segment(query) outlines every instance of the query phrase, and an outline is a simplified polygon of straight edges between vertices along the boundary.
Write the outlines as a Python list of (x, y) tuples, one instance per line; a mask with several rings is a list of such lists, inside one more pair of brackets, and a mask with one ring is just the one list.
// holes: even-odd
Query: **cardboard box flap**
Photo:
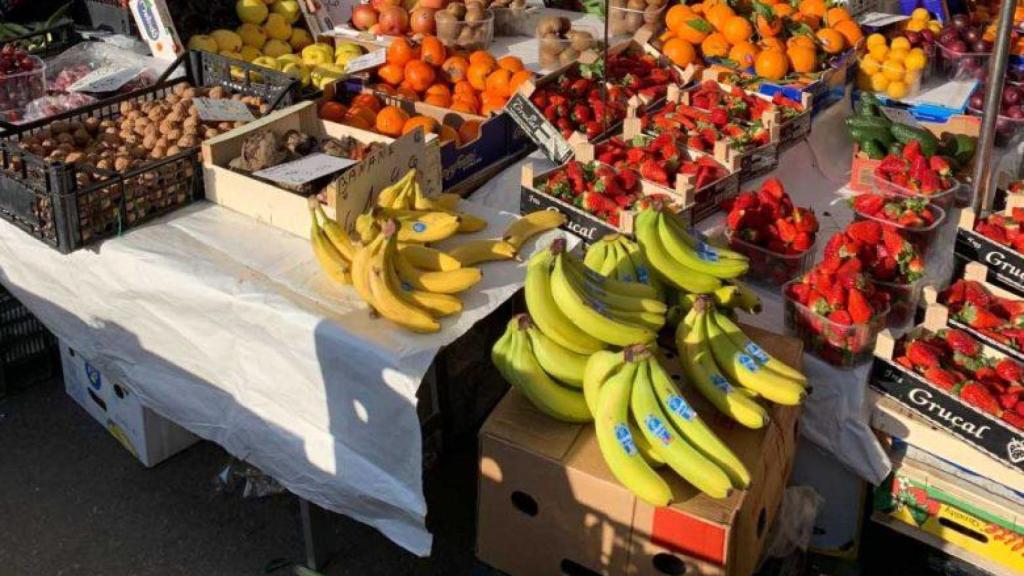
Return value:
[(498, 405), (486, 421), (480, 432), (481, 436), (489, 436), (506, 441), (560, 462), (564, 460), (581, 432), (590, 425), (574, 425), (558, 421), (540, 412), (520, 393), (513, 388)]

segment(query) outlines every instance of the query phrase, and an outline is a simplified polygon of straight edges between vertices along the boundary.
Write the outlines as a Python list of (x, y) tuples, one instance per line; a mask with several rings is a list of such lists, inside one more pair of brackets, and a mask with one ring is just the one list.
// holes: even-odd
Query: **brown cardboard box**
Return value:
[[(721, 415), (679, 376), (681, 369), (672, 351), (662, 351), (662, 360), (697, 411), (746, 464), (753, 478), (747, 491), (736, 491), (721, 501), (701, 494), (669, 470), (664, 473), (672, 486), (675, 504), (657, 509), (640, 500), (618, 482), (604, 463), (591, 426), (566, 424), (543, 415), (515, 390), (509, 391), (480, 431), (477, 555), (480, 560), (512, 576), (543, 574), (627, 574), (639, 576), (669, 574), (746, 576), (755, 571), (768, 529), (777, 512), (794, 458), (800, 408), (773, 407), (771, 423), (762, 430), (747, 430)], [(747, 327), (748, 333), (771, 353), (794, 366), (801, 366), (802, 342)]]

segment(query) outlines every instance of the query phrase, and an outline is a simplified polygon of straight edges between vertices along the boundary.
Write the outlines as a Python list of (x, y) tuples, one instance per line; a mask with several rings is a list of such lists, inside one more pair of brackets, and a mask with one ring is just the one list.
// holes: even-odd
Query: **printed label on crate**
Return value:
[(233, 121), (241, 121), (246, 122), (254, 120), (255, 118), (247, 105), (239, 101), (228, 99), (220, 99), (202, 98), (196, 97), (193, 101), (197, 109), (199, 116), (202, 121), (212, 121), (216, 122)]
[(772, 143), (760, 147), (749, 152), (742, 157), (740, 171), (743, 178), (748, 179), (752, 178), (776, 167), (778, 162), (778, 144)]
[(1024, 472), (1024, 437), (1020, 431), (1016, 431), (1006, 424), (980, 412), (923, 381), (915, 375), (903, 370), (884, 360), (875, 358), (869, 382), (871, 386), (880, 392), (891, 397), (913, 411), (971, 444)]
[(921, 125), (910, 111), (903, 109), (894, 107), (882, 106), (880, 109), (883, 115), (893, 122), (902, 123), (917, 128), (921, 128)]
[(346, 65), (345, 72), (351, 74), (376, 67), (382, 65), (386, 62), (386, 49), (380, 49), (360, 56), (349, 61)]
[(346, 158), (341, 158), (321, 153), (315, 153), (300, 159), (255, 172), (253, 176), (288, 185), (298, 186), (325, 176), (336, 173), (357, 163), (357, 161)]
[(585, 215), (573, 209), (556, 199), (543, 193), (524, 187), (521, 190), (520, 212), (525, 214), (542, 209), (558, 211), (566, 215), (567, 221), (564, 228), (588, 242), (593, 242), (609, 234), (618, 233), (617, 229), (593, 217)]
[(783, 124), (780, 128), (780, 139), (783, 145), (789, 146), (806, 137), (811, 132), (811, 111), (809, 110), (793, 118), (788, 122)]
[(990, 270), (995, 273), (994, 283), (1001, 284), (1018, 293), (1024, 295), (1024, 258), (1008, 247), (995, 243), (980, 235), (968, 230), (958, 229), (955, 244), (955, 253), (964, 259), (982, 263)]
[(862, 27), (880, 27), (909, 19), (909, 16), (900, 14), (891, 14), (875, 12), (870, 12), (857, 19)]
[(549, 160), (560, 165), (569, 159), (573, 153), (571, 146), (526, 97), (518, 93), (510, 98), (506, 104), (505, 110), (511, 117), (545, 154)]
[(139, 66), (132, 66), (128, 67), (113, 65), (108, 65), (97, 68), (68, 87), (67, 91), (76, 92), (103, 93), (116, 91), (135, 78), (142, 72), (143, 68)]

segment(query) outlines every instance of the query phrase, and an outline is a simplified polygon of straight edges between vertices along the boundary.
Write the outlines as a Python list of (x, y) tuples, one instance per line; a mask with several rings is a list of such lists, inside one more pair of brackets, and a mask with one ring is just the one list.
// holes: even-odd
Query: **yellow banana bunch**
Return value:
[[(352, 261), (355, 250), (349, 237), (342, 227), (325, 215), (316, 198), (310, 198), (310, 209), (311, 225), (310, 236), (314, 254), (320, 266), (331, 279), (342, 284), (350, 284)], [(323, 217), (322, 225), (318, 218)]]
[(540, 210), (525, 215), (510, 224), (503, 234), (502, 239), (519, 250), (526, 241), (536, 235), (563, 225), (566, 221), (565, 215), (556, 211)]
[(424, 194), (415, 177), (416, 169), (410, 169), (398, 183), (381, 191), (377, 203), (380, 208), (426, 212), (442, 212), (459, 218), (459, 224), (458, 233), (473, 233), (484, 229), (487, 225), (486, 220), (471, 214), (457, 211), (456, 209), (461, 199), (457, 194), (443, 194), (436, 198), (429, 198)]

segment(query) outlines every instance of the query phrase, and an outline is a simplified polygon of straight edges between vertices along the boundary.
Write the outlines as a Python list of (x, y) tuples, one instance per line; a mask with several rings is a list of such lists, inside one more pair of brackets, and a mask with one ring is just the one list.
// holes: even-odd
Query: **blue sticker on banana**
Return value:
[(731, 393), (732, 389), (731, 385), (724, 377), (719, 374), (712, 374), (710, 378), (714, 386), (724, 393), (727, 394)]
[(428, 226), (424, 223), (420, 222), (415, 222), (412, 227), (415, 232), (420, 233), (425, 232), (427, 227)]
[(695, 418), (696, 414), (692, 407), (687, 403), (685, 399), (677, 395), (669, 395), (667, 404), (670, 410), (685, 420), (690, 421)]
[(744, 347), (745, 352), (759, 361), (759, 362), (764, 363), (770, 359), (768, 355), (760, 346), (749, 340)]
[(750, 356), (746, 354), (738, 354), (738, 359), (740, 363), (744, 368), (750, 372), (755, 373), (760, 370), (760, 365)]
[(666, 446), (670, 445), (672, 441), (672, 437), (667, 428), (662, 420), (653, 415), (647, 415), (644, 420), (645, 425), (650, 432), (660, 441), (662, 445)]
[(631, 433), (629, 429), (625, 424), (620, 423), (615, 426), (614, 430), (616, 439), (625, 452), (629, 456), (633, 456), (637, 454), (637, 449)]

